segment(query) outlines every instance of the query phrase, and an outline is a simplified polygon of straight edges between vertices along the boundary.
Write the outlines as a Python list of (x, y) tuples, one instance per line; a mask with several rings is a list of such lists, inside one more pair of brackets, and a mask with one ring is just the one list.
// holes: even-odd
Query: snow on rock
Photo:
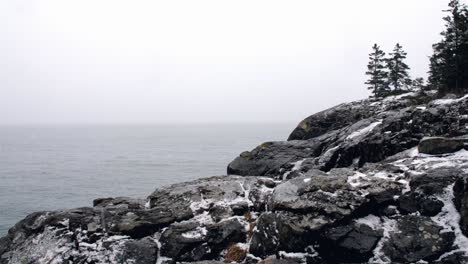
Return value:
[[(441, 251), (429, 256), (425, 255), (416, 260), (402, 262), (423, 263), (455, 254), (468, 256), (468, 238), (463, 235), (459, 222), (461, 217), (454, 203), (453, 181), (468, 174), (468, 150), (462, 150), (450, 154), (430, 155), (419, 153), (416, 146), (422, 137), (437, 132), (437, 136), (460, 135), (466, 134), (466, 96), (458, 99), (437, 100), (425, 105), (414, 105), (410, 97), (417, 94), (409, 93), (380, 100), (372, 99), (341, 105), (312, 116), (300, 124), (287, 142), (269, 142), (242, 154), (228, 166), (228, 173), (233, 175), (204, 178), (159, 189), (149, 196), (146, 203), (120, 199), (100, 199), (98, 207), (37, 214), (25, 219), (12, 229), (11, 234), (0, 240), (0, 263), (65, 263), (70, 258), (76, 263), (130, 263), (139, 264), (138, 255), (127, 255), (127, 247), (140, 250), (145, 248), (150, 251), (139, 256), (154, 255), (149, 263), (163, 263), (192, 262), (202, 259), (222, 261), (232, 245), (242, 250), (248, 264), (278, 256), (285, 261), (321, 263), (340, 263), (333, 252), (325, 252), (330, 244), (335, 242), (352, 258), (369, 259), (368, 263), (388, 263), (407, 256), (399, 256), (400, 249), (417, 251), (419, 247), (431, 251), (432, 243)], [(430, 240), (419, 242), (420, 224), (438, 232)], [(439, 247), (436, 236), (454, 235), (454, 240), (444, 240), (447, 247)], [(407, 232), (413, 236), (409, 247), (402, 232)], [(433, 209), (431, 215), (423, 210), (428, 205)], [(331, 234), (338, 236), (334, 241)]]
[(349, 176), (347, 180), (348, 184), (355, 188), (363, 186), (368, 184), (370, 179), (369, 178), (366, 174), (360, 172), (356, 172), (353, 176)]
[(369, 125), (366, 127), (352, 133), (346, 138), (347, 140), (356, 139), (354, 138), (360, 137), (369, 133), (376, 127), (382, 124), (382, 120), (381, 120), (374, 122)]
[[(382, 217), (380, 224), (380, 227), (383, 231), (383, 236), (378, 243), (373, 252), (374, 256), (370, 259), (369, 259), (368, 263), (383, 264), (393, 263), (392, 262), (389, 258), (384, 252), (383, 249), (385, 242), (389, 240), (390, 238), (390, 234), (395, 231), (397, 227), (397, 223), (396, 220), (385, 217)], [(365, 221), (368, 222), (370, 221)]]
[(440, 99), (432, 101), (432, 104), (437, 105), (444, 105), (451, 104), (463, 101), (463, 100), (468, 99), (468, 94), (460, 98), (456, 99)]
[(355, 222), (359, 224), (364, 224), (370, 227), (374, 230), (380, 229), (382, 226), (382, 222), (380, 218), (372, 214), (362, 218), (356, 219)]
[(191, 239), (196, 238), (200, 238), (207, 235), (208, 231), (207, 231), (206, 227), (200, 227), (200, 226), (193, 230), (183, 233), (182, 234), (183, 237)]
[(283, 172), (282, 179), (285, 180), (286, 180), (291, 173), (295, 171), (299, 171), (300, 170), (302, 165), (307, 159), (301, 159), (301, 160), (291, 163), (293, 165), (292, 169), (284, 173)]
[(442, 232), (455, 232), (455, 238), (454, 245), (455, 249), (442, 255), (439, 259), (443, 259), (444, 257), (454, 253), (461, 253), (468, 258), (468, 239), (462, 232), (460, 225), (460, 215), (455, 206), (454, 201), (454, 189), (453, 191), (454, 183), (446, 187), (445, 191), (439, 198), (444, 204), (441, 212), (437, 215), (431, 218), (433, 221), (437, 223), (444, 228)]

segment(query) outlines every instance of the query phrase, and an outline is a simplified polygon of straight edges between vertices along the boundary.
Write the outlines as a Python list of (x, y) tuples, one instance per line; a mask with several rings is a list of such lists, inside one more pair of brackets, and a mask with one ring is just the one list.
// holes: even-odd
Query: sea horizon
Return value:
[(218, 123), (211, 124), (78, 124), (4, 125), (0, 126), (0, 204), (0, 236), (5, 235), (8, 229), (27, 215), (37, 211), (92, 206), (92, 201), (97, 198), (108, 197), (127, 196), (135, 198), (145, 198), (158, 187), (209, 176), (225, 175), (227, 164), (243, 151), (252, 149), (262, 142), (268, 141), (285, 140), (293, 128), (292, 124), (281, 123), (273, 124), (258, 124)]

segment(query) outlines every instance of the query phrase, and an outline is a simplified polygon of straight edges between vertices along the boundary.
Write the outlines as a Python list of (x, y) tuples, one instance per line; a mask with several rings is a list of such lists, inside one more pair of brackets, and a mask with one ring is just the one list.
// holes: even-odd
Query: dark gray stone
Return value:
[(452, 153), (463, 149), (464, 145), (464, 140), (460, 139), (453, 138), (435, 137), (427, 137), (422, 139), (418, 146), (418, 149), (420, 153), (435, 155), (443, 154), (448, 153)]
[(421, 260), (430, 261), (437, 259), (442, 254), (450, 249), (455, 237), (453, 232), (441, 232), (442, 228), (436, 224), (428, 217), (409, 216), (405, 216), (397, 221), (398, 231), (390, 233), (390, 238), (384, 245), (383, 251), (390, 257), (392, 261), (404, 263), (416, 262)]
[(152, 264), (156, 263), (158, 254), (158, 247), (156, 243), (152, 239), (148, 238), (145, 238), (140, 240), (133, 240), (129, 241), (124, 244), (124, 248), (122, 254), (120, 258), (121, 263), (131, 262), (137, 264)]
[(324, 239), (321, 243), (321, 245), (318, 250), (326, 257), (326, 259), (333, 263), (361, 263), (365, 262), (372, 257), (374, 248), (376, 247), (377, 243), (383, 234), (383, 230), (374, 230), (367, 225), (354, 223), (356, 224), (330, 228), (322, 234)]

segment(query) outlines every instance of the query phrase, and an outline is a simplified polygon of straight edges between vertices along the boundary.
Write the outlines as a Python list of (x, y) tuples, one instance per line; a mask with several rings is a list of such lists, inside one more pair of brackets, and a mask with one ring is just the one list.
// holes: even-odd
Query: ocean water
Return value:
[(228, 163), (244, 150), (250, 150), (262, 142), (276, 140), (285, 140), (295, 124), (212, 124), (208, 125), (142, 125), (122, 126), (118, 125), (72, 126), (22, 126), (0, 127), (0, 236), (5, 235), (8, 229), (28, 214), (36, 211), (61, 209), (85, 206), (92, 206), (92, 200), (99, 197), (126, 196), (144, 198), (158, 187), (202, 177), (225, 174)]

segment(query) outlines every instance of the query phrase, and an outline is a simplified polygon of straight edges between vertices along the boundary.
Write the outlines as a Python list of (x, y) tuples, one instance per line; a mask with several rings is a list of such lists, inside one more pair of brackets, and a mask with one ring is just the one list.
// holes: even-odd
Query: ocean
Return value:
[(243, 151), (251, 149), (265, 141), (285, 140), (294, 127), (294, 124), (206, 124), (202, 125), (118, 125), (6, 126), (0, 127), (0, 236), (6, 235), (8, 229), (27, 215), (35, 211), (64, 209), (77, 207), (92, 206), (92, 200), (101, 197), (129, 196), (139, 198), (144, 198), (157, 188), (171, 184), (208, 176), (225, 175), (227, 164)]

